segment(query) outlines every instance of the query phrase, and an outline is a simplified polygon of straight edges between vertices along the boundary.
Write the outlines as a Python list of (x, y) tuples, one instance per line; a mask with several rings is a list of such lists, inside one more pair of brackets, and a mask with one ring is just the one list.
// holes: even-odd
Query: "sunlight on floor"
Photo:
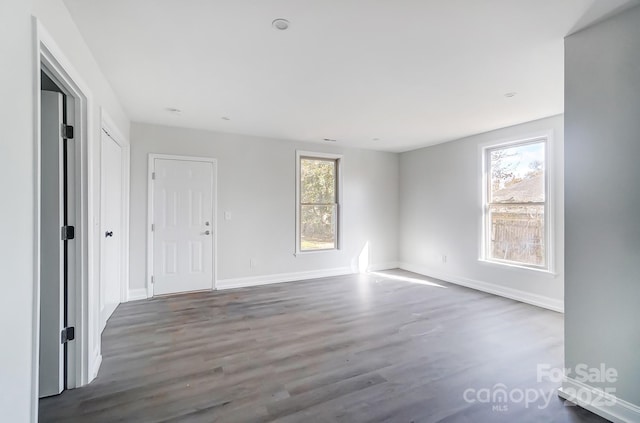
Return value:
[(402, 276), (384, 273), (376, 272), (370, 272), (369, 274), (390, 279), (401, 281), (418, 284), (426, 285), (441, 288), (447, 288), (447, 287), (436, 283), (421, 279), (413, 278)]
[(365, 273), (368, 271), (369, 265), (369, 242), (367, 241), (364, 246), (358, 258), (358, 267), (359, 273)]

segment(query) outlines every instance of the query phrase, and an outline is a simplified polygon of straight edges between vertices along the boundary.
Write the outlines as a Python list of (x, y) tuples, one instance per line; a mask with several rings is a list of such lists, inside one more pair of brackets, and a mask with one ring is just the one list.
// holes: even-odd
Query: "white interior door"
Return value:
[(39, 364), (39, 396), (43, 397), (60, 394), (64, 388), (64, 347), (61, 341), (61, 334), (64, 327), (64, 248), (60, 233), (63, 222), (64, 207), (62, 158), (63, 152), (63, 140), (61, 136), (61, 126), (63, 122), (63, 95), (55, 92), (41, 91), (41, 232), (40, 291), (40, 341)]
[(101, 331), (105, 326), (107, 321), (121, 301), (122, 265), (122, 216), (123, 212), (122, 195), (123, 154), (121, 146), (103, 131), (101, 141), (102, 208), (101, 227), (102, 244), (100, 294), (100, 315)]
[(213, 289), (213, 224), (214, 220), (213, 199), (214, 177), (213, 163), (204, 161), (164, 159), (155, 158), (153, 163), (154, 167), (152, 219), (153, 227), (153, 295), (161, 295), (173, 293)]

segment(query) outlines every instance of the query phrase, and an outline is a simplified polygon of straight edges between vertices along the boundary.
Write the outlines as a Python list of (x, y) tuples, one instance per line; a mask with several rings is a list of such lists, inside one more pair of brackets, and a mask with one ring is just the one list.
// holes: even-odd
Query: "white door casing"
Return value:
[[(43, 289), (42, 255), (43, 247), (42, 229), (43, 199), (43, 175), (42, 162), (48, 153), (42, 150), (42, 116), (41, 73), (46, 73), (66, 96), (66, 122), (74, 127), (74, 138), (67, 140), (67, 224), (75, 227), (75, 238), (67, 243), (67, 325), (75, 328), (75, 340), (67, 342), (66, 388), (73, 388), (85, 385), (95, 378), (100, 362), (100, 336), (93, 329), (98, 327), (98, 302), (93, 281), (94, 257), (95, 240), (92, 222), (96, 221), (93, 208), (92, 193), (98, 191), (91, 183), (94, 172), (93, 152), (97, 145), (95, 138), (90, 137), (89, 113), (92, 102), (91, 91), (54, 40), (38, 19), (34, 17), (32, 21), (34, 33), (33, 92), (34, 131), (36, 135), (35, 154), (36, 159), (35, 174), (35, 209), (34, 222), (36, 247), (33, 266), (34, 275), (33, 286), (32, 334), (31, 375), (31, 414), (33, 422), (38, 420), (38, 406), (40, 394), (42, 341), (40, 337), (42, 333), (41, 303), (48, 295)], [(57, 332), (56, 339), (60, 342), (61, 333)], [(60, 226), (55, 233), (60, 237)]]
[(152, 294), (158, 295), (214, 289), (215, 188), (215, 161), (211, 159), (193, 158), (177, 158), (152, 156), (150, 160), (151, 180), (151, 255)]
[(61, 238), (61, 228), (63, 224), (63, 190), (62, 147), (61, 126), (63, 122), (63, 95), (56, 92), (41, 91), (41, 98), (41, 210), (41, 241), (40, 330), (39, 379), (39, 397), (58, 395), (64, 388), (64, 347), (61, 341), (61, 333), (64, 327), (64, 265), (63, 242)]
[(100, 290), (100, 332), (104, 329), (107, 321), (121, 301), (122, 283), (122, 236), (124, 235), (122, 218), (123, 160), (123, 154), (122, 147), (102, 130), (101, 143), (101, 190), (102, 194), (101, 219), (101, 267)]

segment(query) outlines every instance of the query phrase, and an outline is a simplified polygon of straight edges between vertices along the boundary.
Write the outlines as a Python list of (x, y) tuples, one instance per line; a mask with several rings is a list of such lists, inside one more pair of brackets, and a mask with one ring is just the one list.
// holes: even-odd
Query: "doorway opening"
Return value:
[(75, 115), (74, 111), (75, 105), (69, 95), (55, 80), (55, 75), (44, 65), (40, 75), (40, 214), (40, 272), (39, 391), (37, 395), (41, 398), (59, 394), (64, 390), (75, 386), (75, 352), (71, 344), (75, 339), (75, 316), (73, 312), (76, 297), (72, 294), (76, 281), (74, 269), (76, 245), (75, 233), (76, 215), (74, 188), (76, 183), (75, 170), (76, 164), (74, 132)]
[(34, 19), (36, 58), (34, 62), (34, 148), (36, 158), (35, 169), (35, 248), (32, 333), (32, 417), (37, 422), (40, 399), (87, 384), (95, 377), (101, 360), (99, 336), (95, 336), (98, 321), (93, 317), (96, 305), (88, 299), (93, 297), (88, 275), (93, 272), (91, 222), (93, 218), (90, 184), (91, 164), (88, 160), (92, 153), (88, 135), (89, 92), (45, 29)]

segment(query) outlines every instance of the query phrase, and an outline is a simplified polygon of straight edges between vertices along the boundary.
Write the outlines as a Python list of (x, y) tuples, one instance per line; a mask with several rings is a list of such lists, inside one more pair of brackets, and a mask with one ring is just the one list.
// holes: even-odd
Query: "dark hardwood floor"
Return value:
[[(40, 401), (41, 422), (255, 422), (598, 422), (605, 421), (558, 398), (555, 392), (560, 383), (546, 380), (537, 382), (537, 364), (546, 364), (559, 369), (563, 364), (563, 315), (524, 304), (438, 281), (431, 285), (408, 282), (405, 278), (428, 279), (398, 270), (374, 274), (348, 276), (208, 293), (196, 293), (128, 303), (118, 307), (103, 333), (103, 362), (97, 379), (86, 387)], [(502, 387), (513, 399), (506, 402), (489, 401)], [(546, 396), (526, 406), (519, 393)]]

